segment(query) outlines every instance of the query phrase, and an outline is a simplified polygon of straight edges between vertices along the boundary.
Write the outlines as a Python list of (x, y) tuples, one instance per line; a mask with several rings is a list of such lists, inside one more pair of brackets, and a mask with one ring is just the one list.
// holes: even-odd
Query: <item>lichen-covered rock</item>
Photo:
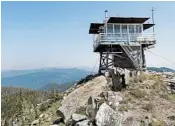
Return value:
[(103, 103), (100, 107), (97, 113), (96, 118), (96, 124), (99, 126), (120, 126), (122, 122), (123, 118), (123, 115), (121, 113), (114, 110), (108, 105), (105, 103)]
[(78, 122), (74, 125), (77, 126), (90, 126), (89, 121), (90, 120), (85, 120), (83, 121)]
[(88, 104), (86, 108), (86, 114), (91, 122), (94, 122), (95, 121), (95, 117), (101, 103), (102, 102), (103, 102), (101, 97), (93, 97), (91, 96), (88, 100)]
[(122, 98), (122, 94), (118, 92), (110, 91), (106, 92), (104, 92), (101, 94), (102, 98), (103, 96), (105, 100), (108, 104), (109, 105), (113, 108), (116, 109), (119, 104), (119, 101), (120, 103), (123, 99)]
[(88, 117), (88, 118), (91, 122), (95, 121), (95, 118), (97, 111), (92, 105), (88, 105), (86, 108), (86, 114)]
[(87, 118), (87, 116), (79, 114), (74, 113), (73, 115), (72, 113), (72, 119), (74, 122), (78, 122), (84, 120), (88, 119)]

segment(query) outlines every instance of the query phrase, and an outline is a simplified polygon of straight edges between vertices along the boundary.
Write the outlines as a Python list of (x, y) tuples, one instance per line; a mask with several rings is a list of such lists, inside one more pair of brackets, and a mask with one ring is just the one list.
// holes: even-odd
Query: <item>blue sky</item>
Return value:
[[(175, 2), (1, 2), (1, 11), (2, 42), (2, 69), (27, 69), (49, 67), (77, 67), (82, 66), (93, 67), (96, 62), (99, 58), (98, 54), (93, 53), (92, 48), (93, 43), (92, 40), (92, 35), (88, 34), (89, 27), (91, 22), (101, 22), (104, 18), (104, 10), (108, 9), (108, 16), (132, 16), (151, 17), (151, 9), (152, 7), (156, 8), (155, 17), (155, 22), (156, 24), (155, 29), (157, 40), (156, 48), (150, 50), (161, 55), (175, 62), (175, 42), (174, 38), (175, 34)], [(175, 69), (175, 63), (170, 62), (163, 59), (148, 52), (146, 55), (147, 66), (166, 66)]]

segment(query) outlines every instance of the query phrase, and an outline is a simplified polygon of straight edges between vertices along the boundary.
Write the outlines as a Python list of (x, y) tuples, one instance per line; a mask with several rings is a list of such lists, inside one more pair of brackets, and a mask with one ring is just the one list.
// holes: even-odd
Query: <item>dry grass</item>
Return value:
[(147, 103), (149, 104), (144, 105), (142, 108), (148, 111), (152, 111), (154, 107), (155, 106), (151, 103)]
[(134, 76), (130, 78), (129, 82), (130, 84), (142, 82), (146, 80), (151, 80), (149, 79), (153, 77), (147, 74), (142, 73), (142, 74), (138, 76)]
[(162, 76), (158, 75), (152, 75), (144, 74), (144, 73), (142, 74), (136, 78), (136, 77), (131, 78), (129, 86), (130, 94), (131, 94), (137, 98), (144, 98), (145, 94), (146, 95), (148, 96), (147, 100), (152, 99), (151, 97), (155, 97), (154, 96), (167, 94), (167, 90), (166, 86), (167, 87), (166, 83), (164, 83), (164, 81), (162, 80), (164, 80)]
[(163, 77), (160, 75), (151, 75), (143, 73), (142, 74), (138, 76), (134, 76), (129, 79), (129, 82), (130, 84), (142, 82), (146, 80), (153, 80), (159, 83), (161, 81), (163, 81)]
[(130, 104), (135, 103), (135, 99), (129, 94), (126, 94), (121, 102), (121, 104), (125, 104), (132, 103)]
[(142, 89), (137, 88), (130, 91), (130, 93), (131, 95), (138, 99), (143, 98), (147, 95), (148, 95), (146, 91)]
[(140, 126), (165, 126), (165, 125), (164, 121), (158, 120), (154, 118), (153, 118), (149, 124), (148, 125), (145, 121), (141, 120), (140, 122)]
[(121, 111), (128, 111), (130, 108), (131, 107), (127, 104), (123, 104), (119, 106), (118, 110)]
[(162, 77), (158, 76), (157, 76), (155, 77), (154, 78), (154, 82), (152, 86), (150, 87), (153, 89), (157, 92), (164, 91), (162, 92), (166, 92), (167, 91), (166, 86), (164, 82)]

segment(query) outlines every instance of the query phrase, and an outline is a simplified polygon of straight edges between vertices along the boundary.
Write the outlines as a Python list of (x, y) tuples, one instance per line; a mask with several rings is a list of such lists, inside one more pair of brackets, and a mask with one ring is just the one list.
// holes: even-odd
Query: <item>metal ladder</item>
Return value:
[(141, 53), (140, 50), (133, 50), (131, 47), (131, 46), (124, 44), (126, 45), (121, 45), (122, 48), (131, 60), (136, 69), (138, 70), (142, 69), (142, 65), (141, 67), (140, 63), (141, 65), (140, 61), (141, 63), (141, 58), (140, 57)]

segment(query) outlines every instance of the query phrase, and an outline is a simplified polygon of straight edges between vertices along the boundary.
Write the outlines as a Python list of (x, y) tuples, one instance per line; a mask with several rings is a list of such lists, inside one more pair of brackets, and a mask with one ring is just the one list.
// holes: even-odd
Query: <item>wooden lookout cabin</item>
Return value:
[(107, 17), (107, 14), (105, 14), (105, 18), (104, 22), (100, 23), (91, 23), (90, 25), (89, 34), (93, 34), (93, 51), (100, 54), (99, 73), (102, 73), (112, 67), (126, 68), (127, 69), (139, 71), (144, 70), (146, 67), (146, 63), (145, 59), (144, 50), (151, 48), (156, 44), (156, 41), (155, 34), (152, 32), (149, 33), (145, 31), (155, 25), (154, 24), (146, 23), (145, 22), (150, 18), (146, 17)]

